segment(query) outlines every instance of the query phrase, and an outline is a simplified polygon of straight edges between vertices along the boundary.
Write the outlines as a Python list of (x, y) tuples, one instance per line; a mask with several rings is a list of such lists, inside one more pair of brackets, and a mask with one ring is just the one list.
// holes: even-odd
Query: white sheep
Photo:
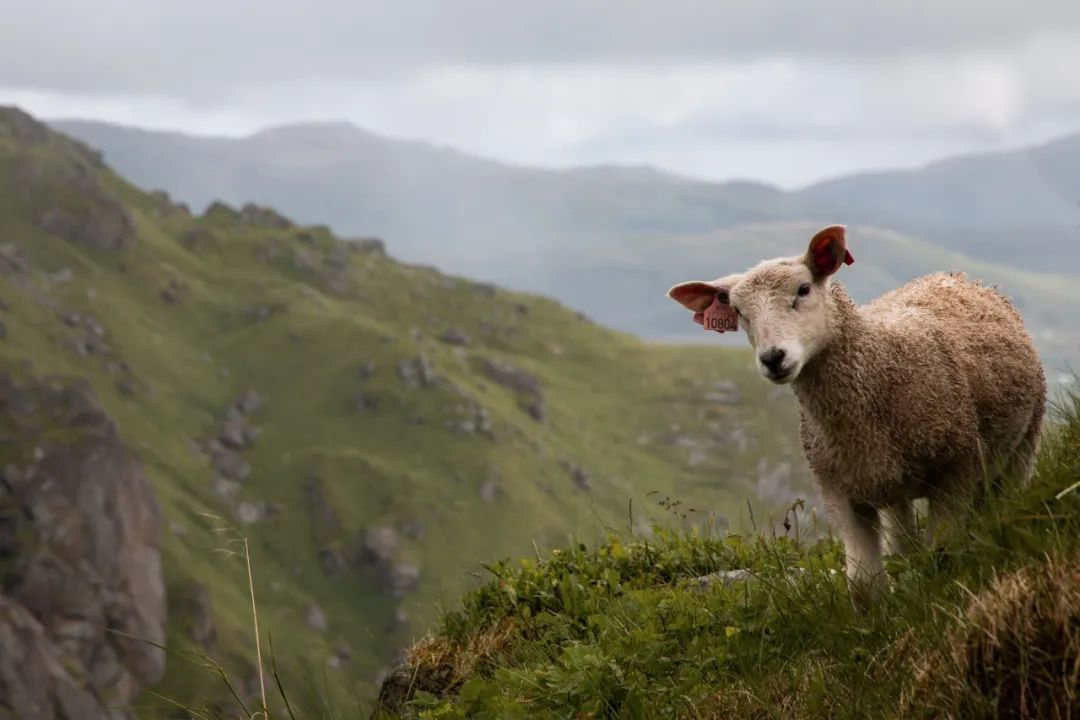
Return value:
[(1046, 387), (1042, 365), (1018, 312), (1006, 297), (957, 273), (927, 275), (858, 308), (831, 276), (851, 261), (843, 226), (829, 226), (812, 237), (806, 255), (765, 261), (748, 271), (709, 282), (685, 282), (670, 289), (669, 296), (694, 312), (697, 323), (708, 322), (718, 312), (736, 312), (755, 351), (758, 370), (775, 384), (791, 384), (800, 405), (802, 445), (834, 527), (844, 544), (847, 574), (856, 604), (865, 605), (878, 589), (882, 566), (881, 523), (890, 551), (903, 552), (916, 535), (913, 500), (928, 497), (930, 530), (933, 538), (962, 519), (985, 484), (1014, 478), (1026, 483), (1031, 474), (1044, 412)]

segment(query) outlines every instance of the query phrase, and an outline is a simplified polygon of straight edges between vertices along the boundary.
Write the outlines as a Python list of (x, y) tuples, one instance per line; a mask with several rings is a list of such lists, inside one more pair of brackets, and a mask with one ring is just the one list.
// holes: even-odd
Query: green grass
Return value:
[[(748, 518), (747, 496), (759, 520), (777, 506), (754, 495), (759, 461), (793, 464), (792, 489), (809, 487), (798, 449), (794, 403), (756, 378), (748, 351), (652, 345), (600, 327), (546, 298), (494, 289), (396, 261), (376, 252), (357, 252), (323, 228), (276, 227), (250, 222), (222, 207), (197, 217), (159, 197), (140, 192), (55, 133), (34, 141), (11, 133), (0, 116), (0, 243), (12, 243), (26, 258), (28, 270), (0, 277), (6, 338), (0, 341), (0, 369), (31, 366), (33, 374), (86, 378), (152, 479), (165, 513), (164, 564), (171, 608), (168, 647), (178, 654), (193, 651), (182, 601), (198, 583), (210, 593), (218, 639), (212, 654), (250, 697), (255, 669), (246, 571), (215, 531), (221, 517), (249, 538), (263, 636), (274, 635), (276, 660), (290, 688), (310, 681), (331, 704), (352, 708), (374, 697), (378, 673), (472, 586), (483, 562), (559, 546), (572, 536), (594, 542), (632, 522), (643, 528), (669, 514), (658, 500), (680, 498), (689, 521), (722, 514), (736, 524)], [(192, 444), (210, 435), (231, 402), (251, 388), (266, 399), (250, 420), (264, 432), (245, 456), (253, 470), (239, 497), (276, 504), (279, 513), (246, 527), (238, 522), (231, 504), (213, 492), (213, 470)], [(419, 567), (419, 590), (397, 599), (374, 573), (356, 567), (333, 579), (321, 571), (317, 552), (325, 544), (351, 554), (366, 527), (421, 524), (419, 537), (402, 533), (398, 560)], [(91, 217), (118, 203), (136, 225), (136, 239), (127, 250), (109, 251), (76, 244), (41, 230), (41, 217), (54, 206)], [(218, 678), (175, 656), (156, 692), (194, 707), (231, 707)], [(517, 394), (486, 377), (479, 368), (483, 359), (509, 363), (538, 378), (547, 418), (538, 423), (520, 408)], [(309, 513), (303, 485), (313, 474), (321, 477), (341, 527), (328, 535)], [(71, 346), (86, 333), (60, 319), (71, 312), (93, 316), (103, 328), (108, 352), (81, 356)], [(491, 437), (446, 427), (461, 403), (482, 404), (490, 416)], [(423, 352), (441, 379), (433, 387), (410, 388), (398, 378), (397, 366)], [(742, 400), (724, 404), (706, 398), (717, 382), (734, 382)], [(303, 608), (315, 601), (330, 620), (325, 634), (309, 628)], [(470, 344), (460, 349), (437, 340), (447, 326), (469, 334)], [(355, 410), (353, 400), (361, 390), (381, 398), (378, 412)], [(148, 717), (173, 712), (167, 702), (147, 695), (141, 714)], [(349, 646), (352, 662), (337, 669), (327, 664), (339, 645)], [(121, 392), (119, 362), (130, 365), (134, 395)], [(589, 489), (576, 486), (566, 462), (588, 471)], [(182, 288), (172, 305), (161, 297), (171, 282)], [(479, 491), (491, 479), (499, 485), (492, 503)], [(276, 310), (260, 323), (251, 312), (260, 304)], [(377, 366), (371, 379), (360, 380), (359, 368), (369, 361)], [(410, 617), (404, 627), (394, 620), (401, 609)]]
[[(1080, 495), (1080, 397), (1066, 400), (1059, 423), (1047, 433), (1033, 486), (994, 497), (966, 529), (937, 550), (888, 559), (890, 592), (866, 615), (853, 611), (843, 577), (840, 549), (832, 539), (800, 544), (794, 537), (764, 538), (759, 534), (691, 534), (661, 531), (652, 539), (613, 536), (590, 550), (578, 544), (528, 559), (488, 566), (491, 581), (466, 596), (462, 609), (446, 614), (437, 633), (412, 647), (409, 666), (398, 676), (393, 716), (412, 718), (910, 718), (1073, 717), (1080, 709)], [(717, 571), (750, 568), (753, 579), (701, 588), (696, 579)]]

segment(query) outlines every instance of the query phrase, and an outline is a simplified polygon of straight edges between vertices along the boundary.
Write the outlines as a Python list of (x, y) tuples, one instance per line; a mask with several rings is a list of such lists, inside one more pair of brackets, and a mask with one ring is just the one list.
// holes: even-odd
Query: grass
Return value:
[[(652, 540), (613, 537), (591, 550), (576, 544), (541, 557), (489, 566), (491, 581), (466, 596), (461, 609), (445, 615), (438, 631), (412, 647), (407, 665), (384, 687), (384, 717), (425, 718), (665, 718), (907, 718), (1076, 717), (1080, 705), (1080, 493), (1070, 489), (1080, 474), (1080, 400), (1072, 396), (1062, 410), (1063, 419), (1045, 438), (1033, 486), (997, 496), (960, 532), (940, 548), (888, 559), (889, 592), (868, 614), (857, 614), (849, 601), (837, 544), (830, 538), (807, 544), (790, 537), (766, 538), (756, 534), (699, 535), (660, 531)], [(698, 578), (745, 567), (753, 573), (749, 580), (703, 584)]]

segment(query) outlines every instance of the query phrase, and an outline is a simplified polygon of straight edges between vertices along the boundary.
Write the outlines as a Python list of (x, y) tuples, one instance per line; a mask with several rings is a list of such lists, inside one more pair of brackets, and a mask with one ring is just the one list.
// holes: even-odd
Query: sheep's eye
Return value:
[(800, 285), (797, 291), (797, 295), (800, 297), (804, 297), (810, 294), (811, 290), (810, 284), (806, 283)]

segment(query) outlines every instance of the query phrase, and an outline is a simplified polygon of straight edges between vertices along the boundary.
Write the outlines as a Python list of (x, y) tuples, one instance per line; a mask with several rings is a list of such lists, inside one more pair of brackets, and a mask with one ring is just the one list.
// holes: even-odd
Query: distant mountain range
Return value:
[(919, 169), (850, 175), (791, 192), (748, 181), (717, 183), (683, 178), (650, 169), (609, 166), (560, 171), (515, 167), (418, 142), (386, 139), (342, 123), (314, 123), (276, 128), (238, 139), (196, 137), (81, 121), (57, 121), (52, 126), (103, 151), (106, 161), (141, 187), (163, 189), (198, 211), (217, 198), (236, 205), (248, 201), (271, 205), (304, 222), (324, 222), (343, 235), (378, 234), (398, 258), (557, 297), (605, 324), (651, 338), (685, 338), (692, 329), (662, 294), (675, 280), (723, 274), (770, 255), (799, 253), (812, 227), (829, 222), (848, 223), (857, 264), (842, 275), (859, 300), (867, 299), (921, 272), (959, 268), (999, 284), (1025, 306), (1054, 363), (1077, 357), (1076, 280), (1080, 266), (1080, 134), (1024, 150), (946, 159)]

